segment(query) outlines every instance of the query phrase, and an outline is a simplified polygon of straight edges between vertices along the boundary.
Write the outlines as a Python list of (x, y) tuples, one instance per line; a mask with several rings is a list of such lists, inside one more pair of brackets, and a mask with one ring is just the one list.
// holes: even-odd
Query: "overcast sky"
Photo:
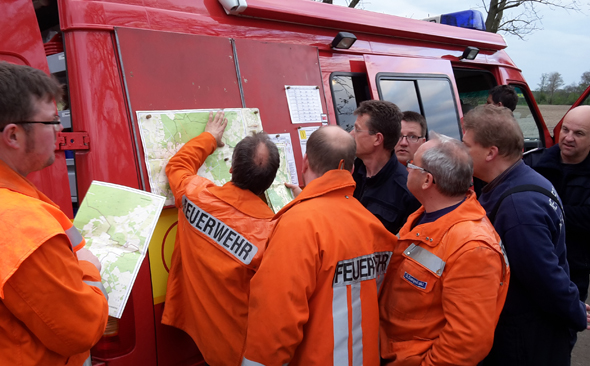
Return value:
[[(509, 35), (504, 35), (508, 47), (506, 51), (520, 69), (531, 89), (536, 90), (542, 73), (558, 72), (562, 75), (565, 85), (578, 84), (582, 73), (590, 70), (590, 3), (583, 1), (583, 13), (576, 12), (542, 6), (537, 7), (539, 13), (542, 17), (542, 23), (538, 25), (541, 29), (526, 37), (524, 41), (515, 36)], [(464, 10), (477, 9), (483, 13), (485, 19), (485, 11), (480, 0), (362, 0), (361, 8), (415, 19), (420, 19), (432, 16)], [(334, 4), (346, 4), (348, 0), (334, 0)]]

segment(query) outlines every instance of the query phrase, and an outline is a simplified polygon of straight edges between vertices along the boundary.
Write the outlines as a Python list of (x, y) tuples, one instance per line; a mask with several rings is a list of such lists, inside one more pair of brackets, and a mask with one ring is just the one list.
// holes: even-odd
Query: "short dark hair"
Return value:
[(495, 104), (502, 103), (502, 106), (506, 107), (512, 111), (514, 111), (518, 102), (518, 96), (515, 90), (512, 86), (506, 85), (498, 85), (490, 90), (488, 94), (492, 96), (492, 99)]
[(42, 71), (28, 66), (11, 64), (7, 62), (0, 62), (0, 131), (7, 125), (13, 122), (29, 120), (36, 112), (34, 109), (34, 103), (36, 100), (43, 100), (59, 102), (61, 100), (63, 92), (61, 85), (53, 78), (49, 76)]
[(275, 178), (280, 163), (280, 159), (278, 149), (274, 143), (270, 140), (267, 134), (263, 132), (260, 132), (244, 138), (237, 144), (233, 152), (232, 159), (232, 181), (238, 188), (249, 190), (258, 196), (270, 187)]
[(339, 134), (336, 138), (333, 134), (329, 134), (329, 129), (340, 129), (344, 132), (339, 126), (329, 126), (320, 128), (312, 133), (307, 142), (306, 151), (310, 169), (315, 173), (321, 176), (329, 170), (338, 169), (341, 161), (345, 164), (341, 167), (345, 170), (351, 171), (353, 167), (356, 150), (356, 143), (353, 137), (349, 133)]
[(486, 148), (493, 146), (497, 146), (499, 155), (511, 158), (518, 158), (522, 157), (524, 146), (524, 139), (522, 131), (513, 116), (512, 112), (507, 108), (489, 104), (477, 106), (464, 116), (463, 125), (465, 131), (469, 130), (473, 131), (473, 137), (475, 142)]
[(400, 109), (393, 103), (387, 101), (373, 100), (368, 100), (360, 103), (359, 107), (354, 111), (354, 115), (369, 115), (368, 128), (371, 134), (381, 133), (384, 138), (383, 146), (388, 151), (393, 151), (400, 138), (401, 132), (401, 122), (403, 115)]
[(412, 111), (404, 111), (403, 114), (402, 120), (406, 121), (407, 122), (414, 122), (419, 124), (421, 129), (421, 136), (425, 137), (427, 132), (427, 126), (425, 117), (419, 113)]

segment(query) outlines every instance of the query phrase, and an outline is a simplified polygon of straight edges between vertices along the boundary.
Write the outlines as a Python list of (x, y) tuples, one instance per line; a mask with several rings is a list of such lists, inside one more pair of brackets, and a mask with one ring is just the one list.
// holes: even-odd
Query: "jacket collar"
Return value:
[(401, 185), (405, 187), (407, 179), (407, 170), (398, 160), (394, 152), (389, 160), (374, 177), (366, 177), (366, 167), (360, 158), (355, 159), (355, 166), (359, 166), (356, 172), (364, 177), (366, 186), (378, 186), (386, 182), (391, 176), (395, 177), (397, 182), (401, 181)]
[(219, 199), (225, 202), (244, 214), (254, 218), (267, 219), (271, 219), (274, 214), (270, 208), (265, 204), (263, 200), (250, 191), (235, 186), (231, 181), (221, 186), (210, 187), (209, 192)]
[(296, 198), (280, 210), (274, 217), (274, 220), (278, 218), (290, 209), (301, 202), (333, 192), (338, 190), (342, 190), (342, 194), (351, 198), (352, 198), (356, 184), (354, 181), (350, 172), (343, 170), (335, 170), (337, 169), (326, 172), (325, 174), (309, 183)]
[[(562, 170), (561, 161), (561, 152), (558, 143), (550, 148), (544, 149), (540, 158), (535, 168)], [(573, 172), (573, 174), (577, 173), (585, 175), (590, 171), (590, 154), (580, 163), (576, 164), (576, 171)]]
[(438, 245), (443, 237), (452, 227), (458, 223), (466, 221), (474, 221), (483, 219), (486, 215), (485, 211), (478, 202), (475, 194), (471, 190), (467, 195), (466, 199), (454, 210), (434, 221), (436, 222), (419, 225), (410, 230), (412, 223), (420, 217), (424, 212), (423, 206), (411, 215), (404, 226), (400, 231), (400, 240), (406, 240), (419, 241), (431, 247)]
[(44, 194), (38, 190), (31, 182), (8, 166), (4, 161), (0, 160), (0, 188), (4, 188), (30, 197), (38, 199), (57, 207), (59, 207), (54, 203)]

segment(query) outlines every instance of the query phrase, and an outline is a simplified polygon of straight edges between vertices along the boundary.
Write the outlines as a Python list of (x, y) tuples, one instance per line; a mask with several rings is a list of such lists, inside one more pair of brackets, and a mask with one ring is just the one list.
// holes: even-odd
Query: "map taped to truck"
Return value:
[[(165, 168), (170, 158), (186, 143), (204, 131), (209, 117), (210, 112), (216, 113), (220, 109), (200, 109), (196, 110), (137, 111), (137, 120), (139, 124), (150, 184), (151, 192), (166, 197), (165, 206), (174, 206), (174, 199), (165, 172)], [(229, 120), (222, 139), (225, 145), (216, 149), (205, 161), (198, 171), (198, 175), (207, 178), (217, 185), (223, 185), (231, 180), (230, 168), (233, 150), (239, 141), (253, 132), (263, 131), (259, 109), (240, 108), (242, 109), (224, 109), (225, 117)], [(292, 193), (281, 184), (291, 180), (287, 179), (278, 184), (276, 180), (270, 188), (273, 192), (267, 195), (271, 208), (276, 212), (292, 199)], [(282, 171), (277, 173), (277, 177), (291, 177), (286, 163), (281, 163)], [(286, 156), (283, 148), (282, 159)]]
[(108, 183), (93, 181), (75, 217), (74, 224), (86, 241), (86, 248), (99, 258), (102, 267), (101, 274), (102, 282), (109, 295), (109, 315), (117, 318), (121, 317), (140, 267), (148, 250), (148, 246), (164, 204), (164, 197), (143, 191)]

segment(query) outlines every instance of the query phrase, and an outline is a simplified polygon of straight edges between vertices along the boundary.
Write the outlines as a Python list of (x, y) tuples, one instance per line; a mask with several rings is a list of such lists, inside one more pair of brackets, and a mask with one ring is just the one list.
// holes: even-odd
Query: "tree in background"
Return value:
[[(537, 25), (541, 18), (537, 12), (537, 6), (548, 6), (554, 8), (579, 11), (578, 0), (568, 0), (564, 1), (558, 0), (481, 0), (484, 8), (487, 14), (486, 23), (486, 31), (494, 33), (501, 32), (517, 36), (522, 39), (525, 36), (539, 29)], [(517, 8), (522, 11), (516, 15), (513, 15), (507, 18), (503, 12)]]
[(553, 104), (553, 98), (554, 94), (564, 83), (563, 79), (560, 73), (558, 72), (551, 72), (553, 73), (549, 73), (547, 81), (547, 92), (549, 95), (549, 104)]
[(581, 80), (578, 86), (579, 87), (579, 91), (582, 92), (587, 88), (590, 86), (590, 71), (586, 71), (588, 72), (584, 72), (581, 77)]

